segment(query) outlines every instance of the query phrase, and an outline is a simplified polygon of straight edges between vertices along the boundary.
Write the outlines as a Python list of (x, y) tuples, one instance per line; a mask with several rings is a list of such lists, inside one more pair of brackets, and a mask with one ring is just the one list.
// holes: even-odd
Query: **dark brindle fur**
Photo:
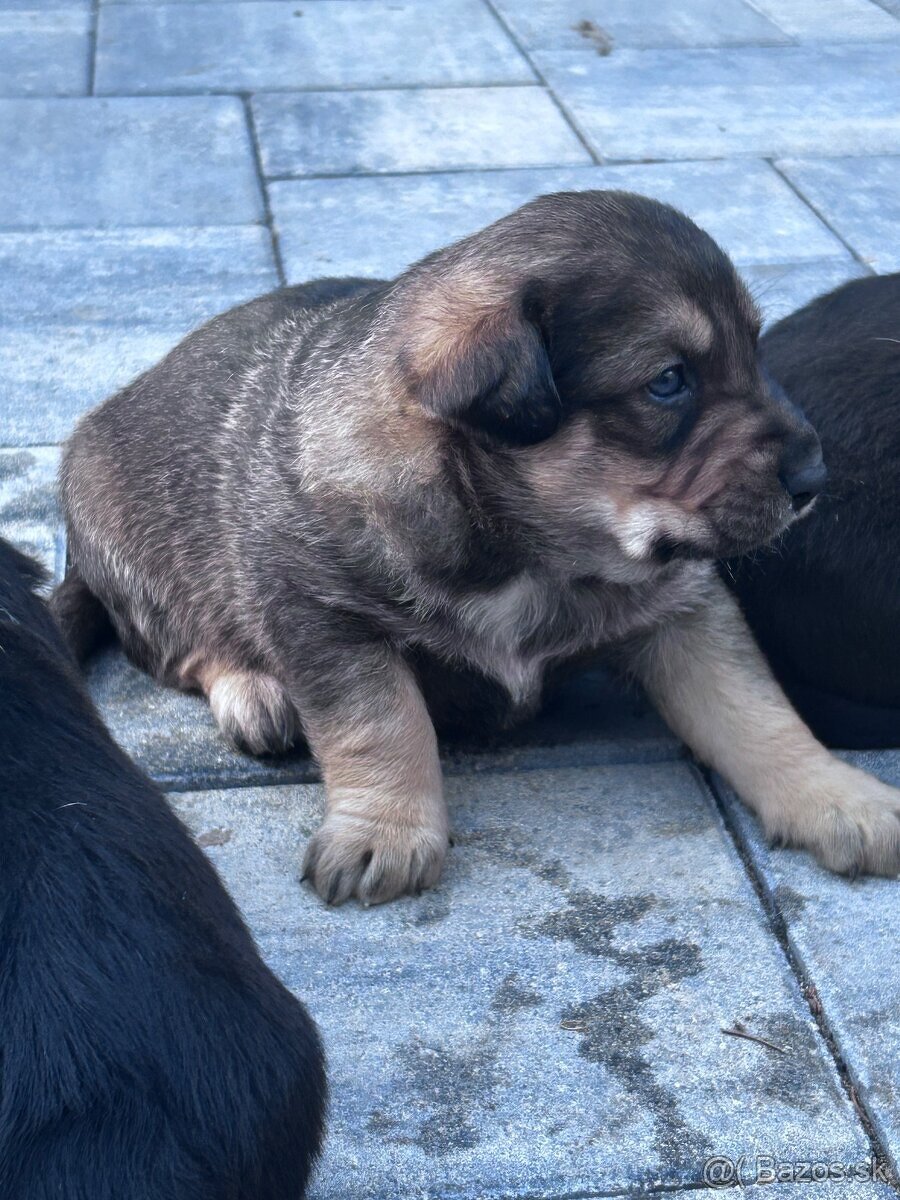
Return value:
[(17, 1200), (300, 1200), (320, 1142), (324, 1101), (322, 1052), (310, 1016), (263, 964), (249, 933), (212, 868), (155, 787), (115, 745), (90, 702), (58, 629), (35, 590), (42, 577), (37, 566), (0, 540), (0, 1101), (0, 1197)]
[[(762, 376), (757, 357), (758, 315), (726, 256), (680, 213), (639, 196), (598, 191), (545, 197), (387, 282), (333, 281), (287, 290), (233, 310), (186, 339), (163, 362), (84, 419), (68, 446), (61, 476), (73, 566), (57, 605), (73, 629), (98, 597), (129, 654), (162, 681), (204, 691), (224, 732), (254, 753), (280, 749), (303, 731), (322, 766), (328, 795), (327, 816), (309, 848), (305, 869), (325, 898), (379, 901), (435, 882), (444, 856), (448, 829), (430, 709), (437, 714), (447, 673), (485, 680), (502, 694), (510, 721), (535, 711), (547, 670), (583, 652), (607, 648), (644, 682), (675, 729), (734, 782), (774, 835), (809, 846), (833, 868), (894, 872), (900, 865), (900, 794), (828, 757), (784, 702), (709, 562), (763, 543), (781, 531), (822, 485), (819, 441), (807, 423)], [(672, 383), (674, 363), (677, 397), (650, 395)]]

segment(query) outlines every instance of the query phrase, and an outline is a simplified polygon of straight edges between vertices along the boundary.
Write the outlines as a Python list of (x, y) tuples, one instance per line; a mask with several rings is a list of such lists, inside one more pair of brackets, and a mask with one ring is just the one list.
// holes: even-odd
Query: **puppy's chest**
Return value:
[(501, 685), (515, 705), (527, 708), (538, 701), (545, 670), (550, 663), (575, 655), (593, 643), (596, 622), (590, 619), (589, 608), (568, 590), (551, 586), (548, 582), (523, 574), (497, 588), (467, 596), (456, 606), (456, 629), (458, 644), (452, 649), (472, 666)]
[(672, 569), (667, 575), (627, 585), (598, 580), (574, 580), (568, 583), (522, 574), (498, 587), (459, 597), (454, 607), (453, 642), (442, 647), (445, 654), (463, 660), (504, 687), (515, 707), (526, 710), (537, 705), (546, 668), (579, 655), (645, 632), (679, 613), (695, 609), (710, 570), (708, 564), (687, 564)]

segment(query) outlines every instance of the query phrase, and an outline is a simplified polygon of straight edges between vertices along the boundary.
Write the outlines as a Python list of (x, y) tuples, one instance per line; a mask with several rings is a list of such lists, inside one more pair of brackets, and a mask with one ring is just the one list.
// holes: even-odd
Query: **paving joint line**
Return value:
[(591, 170), (599, 164), (593, 163), (571, 163), (551, 162), (526, 165), (493, 166), (435, 167), (427, 167), (418, 169), (382, 171), (322, 171), (299, 174), (274, 174), (266, 177), (269, 183), (280, 182), (301, 182), (314, 180), (373, 179), (427, 177), (435, 175), (497, 174), (509, 171), (520, 172), (550, 170), (575, 170), (584, 169)]
[(900, 1179), (894, 1167), (890, 1153), (876, 1129), (870, 1112), (858, 1090), (854, 1076), (843, 1056), (821, 1000), (816, 1005), (810, 992), (818, 998), (818, 992), (790, 941), (787, 925), (776, 900), (757, 867), (746, 841), (723, 800), (712, 770), (695, 762), (690, 765), (711, 795), (745, 872), (762, 906), (770, 932), (780, 948), (836, 1069), (844, 1092), (859, 1120), (869, 1144), (872, 1164), (883, 1167), (891, 1189), (900, 1195)]
[(777, 164), (776, 160), (772, 158), (764, 159), (778, 176), (830, 232), (839, 240), (855, 261), (865, 269), (868, 275), (878, 274), (855, 248), (833, 225), (818, 208)]
[[(475, 756), (454, 760), (441, 755), (443, 778), (468, 779), (499, 775), (529, 774), (542, 771), (593, 770), (626, 767), (665, 767), (687, 763), (687, 751), (682, 745), (674, 745), (656, 755), (643, 758), (627, 755), (595, 758), (588, 754), (580, 761), (566, 760), (552, 761), (552, 750), (545, 761), (506, 762), (490, 762), (492, 751), (486, 751), (483, 760)], [(277, 777), (264, 778), (232, 775), (224, 771), (218, 776), (210, 774), (194, 780), (175, 774), (168, 776), (153, 775), (134, 753), (122, 747), (145, 773), (166, 793), (198, 792), (322, 785), (321, 774), (311, 758), (302, 760), (295, 769), (284, 767)]]
[[(890, 6), (892, 5), (892, 0), (871, 0), (880, 8), (894, 18), (900, 20), (900, 9)], [(893, 0), (894, 4), (897, 0)]]
[(569, 127), (595, 164), (599, 164), (601, 160), (571, 114), (548, 82), (543, 72), (537, 65), (519, 37), (514, 32), (496, 8), (492, 0), (483, 0), (486, 7), (535, 74), (541, 85)]
[[(698, 1192), (703, 1192), (712, 1196), (716, 1196), (716, 1189), (702, 1181), (682, 1181), (669, 1183), (659, 1181), (649, 1185), (644, 1184), (626, 1185), (618, 1188), (595, 1190), (595, 1189), (547, 1193), (539, 1195), (533, 1194), (522, 1198), (519, 1193), (510, 1193), (499, 1200), (618, 1200), (628, 1200), (665, 1195), (677, 1200), (678, 1195), (689, 1194), (693, 1196)], [(742, 1188), (735, 1187), (732, 1191), (742, 1191)]]
[(100, 9), (100, 0), (91, 0), (90, 21), (88, 43), (88, 63), (87, 96), (92, 98), (95, 94), (96, 71), (97, 61), (97, 40)]
[[(788, 44), (796, 45), (800, 45), (804, 44), (801, 37), (797, 35), (791, 34), (780, 26), (775, 18), (758, 6), (755, 0), (743, 0), (744, 4), (775, 27), (783, 36)], [(770, 45), (774, 43), (767, 43)]]
[[(226, 222), (173, 224), (150, 221), (128, 224), (123, 223), (109, 224), (83, 223), (50, 225), (45, 223), (37, 224), (0, 225), (0, 238), (15, 235), (32, 236), (38, 234), (54, 235), (60, 232), (79, 232), (105, 234), (115, 234), (144, 230), (183, 232), (232, 229), (264, 226), (265, 222), (261, 216), (246, 220)], [(133, 318), (121, 318), (121, 324), (136, 325), (141, 323)]]
[[(527, 80), (488, 80), (457, 82), (428, 82), (385, 84), (296, 85), (281, 87), (266, 86), (257, 88), (244, 86), (183, 89), (148, 88), (137, 91), (118, 90), (111, 92), (95, 94), (96, 98), (105, 99), (165, 98), (169, 99), (220, 96), (242, 97), (246, 95), (306, 95), (319, 93), (332, 95), (347, 93), (442, 91), (487, 89), (538, 89), (542, 86), (537, 79)], [(3, 99), (81, 99), (85, 97), (3, 97)], [(184, 8), (183, 0), (171, 7)], [(122, 3), (123, 8), (131, 6)]]
[(253, 159), (255, 172), (262, 199), (264, 218), (263, 222), (269, 233), (274, 263), (280, 287), (286, 286), (287, 279), (281, 251), (279, 234), (275, 226), (262, 162), (261, 148), (249, 93), (243, 93), (241, 97)]

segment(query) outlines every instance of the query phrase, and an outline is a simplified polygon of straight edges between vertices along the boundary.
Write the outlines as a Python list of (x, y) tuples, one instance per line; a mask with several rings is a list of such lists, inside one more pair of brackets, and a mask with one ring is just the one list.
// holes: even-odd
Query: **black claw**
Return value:
[(343, 871), (337, 871), (334, 876), (324, 898), (326, 903), (330, 905), (334, 904), (339, 892), (343, 877)]

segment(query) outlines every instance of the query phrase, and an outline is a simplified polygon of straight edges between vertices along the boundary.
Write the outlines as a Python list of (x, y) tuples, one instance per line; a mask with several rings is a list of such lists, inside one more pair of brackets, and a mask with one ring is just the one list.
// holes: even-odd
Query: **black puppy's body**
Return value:
[(733, 583), (750, 624), (783, 686), (817, 734), (833, 744), (859, 747), (900, 745), (900, 358), (900, 274), (854, 280), (782, 320), (763, 337), (761, 347), (767, 367), (818, 430), (829, 471), (829, 484), (808, 519), (789, 528), (776, 547), (730, 563)]
[(300, 1200), (320, 1143), (324, 1100), (323, 1058), (316, 1031), (307, 1013), (263, 964), (249, 933), (213, 870), (159, 793), (115, 745), (91, 705), (49, 612), (34, 593), (41, 574), (32, 562), (0, 541), (0, 1048), (0, 1197), (12, 1200)]

